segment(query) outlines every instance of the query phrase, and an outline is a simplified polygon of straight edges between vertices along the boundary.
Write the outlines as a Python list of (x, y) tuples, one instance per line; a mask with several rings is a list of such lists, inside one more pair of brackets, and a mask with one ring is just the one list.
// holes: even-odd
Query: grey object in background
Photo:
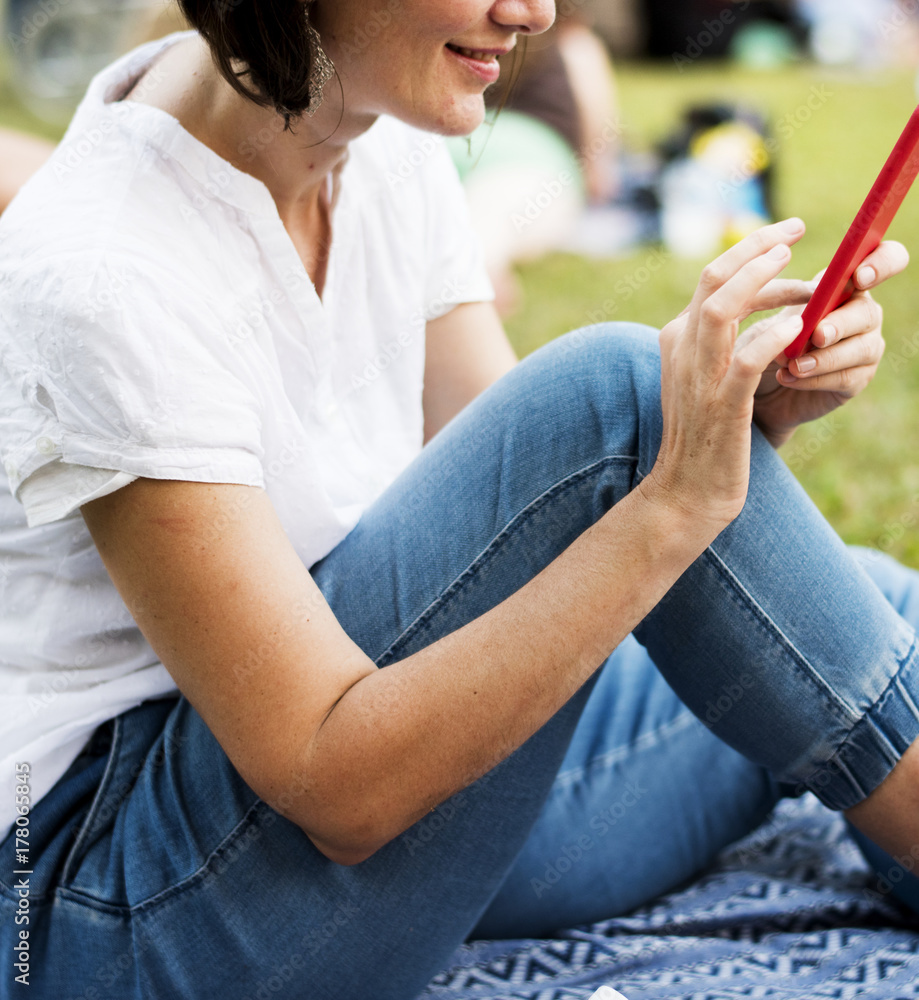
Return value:
[(93, 75), (124, 51), (138, 24), (162, 0), (7, 0), (5, 6), (1, 0), (5, 57), (10, 69), (10, 83), (25, 106), (40, 118), (53, 123), (64, 123), (69, 119)]

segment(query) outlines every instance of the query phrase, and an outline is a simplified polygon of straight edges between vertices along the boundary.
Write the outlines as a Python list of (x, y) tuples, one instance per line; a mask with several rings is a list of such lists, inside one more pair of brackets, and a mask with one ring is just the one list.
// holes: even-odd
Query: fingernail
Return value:
[(872, 266), (867, 266), (859, 269), (857, 276), (857, 282), (862, 287), (866, 287), (873, 284), (877, 279), (878, 276), (876, 271)]
[(805, 357), (797, 360), (797, 367), (800, 374), (803, 374), (812, 371), (817, 367), (817, 363), (815, 359), (811, 357)]
[(771, 259), (777, 260), (784, 259), (790, 252), (789, 248), (784, 244), (780, 244), (771, 250), (767, 256)]
[(795, 217), (782, 222), (781, 227), (784, 231), (795, 235), (805, 227), (802, 219)]
[(822, 331), (824, 336), (825, 346), (829, 346), (835, 343), (839, 336), (837, 328), (831, 324), (824, 324), (822, 327)]
[(777, 374), (780, 376), (783, 383), (791, 384), (799, 380), (787, 369), (780, 369)]

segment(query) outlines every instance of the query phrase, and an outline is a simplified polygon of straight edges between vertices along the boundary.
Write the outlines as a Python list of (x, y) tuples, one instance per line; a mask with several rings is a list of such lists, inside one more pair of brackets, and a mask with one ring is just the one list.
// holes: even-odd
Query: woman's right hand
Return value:
[(813, 287), (806, 282), (775, 281), (791, 259), (790, 245), (798, 241), (806, 230), (801, 220), (793, 219), (756, 231), (705, 268), (689, 308), (661, 331), (663, 436), (657, 463), (642, 485), (642, 492), (687, 514), (698, 528), (713, 538), (741, 513), (748, 489), (754, 395), (764, 371), (801, 330), (801, 317), (765, 319), (738, 336), (740, 323), (755, 311), (807, 301)]

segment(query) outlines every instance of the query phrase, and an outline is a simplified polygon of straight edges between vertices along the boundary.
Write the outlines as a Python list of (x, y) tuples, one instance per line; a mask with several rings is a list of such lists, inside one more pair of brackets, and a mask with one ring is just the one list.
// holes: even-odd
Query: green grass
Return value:
[(24, 130), (54, 140), (60, 139), (65, 128), (48, 124), (32, 114), (19, 103), (9, 77), (9, 71), (4, 53), (0, 50), (0, 126)]
[[(668, 67), (628, 65), (619, 68), (626, 141), (634, 148), (645, 148), (670, 131), (689, 101), (738, 100), (759, 107), (778, 122), (805, 106), (814, 89), (826, 87), (826, 100), (806, 123), (780, 139), (777, 161), (778, 206), (783, 215), (801, 215), (808, 222), (809, 234), (796, 250), (788, 274), (809, 278), (828, 262), (915, 103), (912, 74), (906, 72), (878, 77), (836, 74), (805, 66), (761, 74), (716, 66), (699, 66), (680, 75)], [(832, 420), (802, 428), (783, 453), (821, 509), (846, 541), (879, 546), (919, 568), (919, 434), (919, 284), (913, 269), (877, 295), (886, 309), (887, 359), (871, 388)], [(525, 354), (567, 330), (586, 324), (608, 298), (616, 301), (615, 318), (661, 326), (683, 309), (691, 296), (703, 262), (670, 262), (654, 273), (628, 300), (615, 294), (616, 284), (637, 274), (653, 249), (644, 248), (621, 260), (596, 262), (558, 254), (522, 268), (525, 304), (507, 326), (518, 351)], [(18, 106), (0, 72), (0, 123), (32, 130), (53, 138), (61, 131), (40, 122)], [(919, 189), (910, 195), (891, 233), (919, 255)], [(789, 539), (790, 547), (807, 540)]]
[[(904, 72), (877, 77), (836, 74), (804, 66), (764, 74), (703, 65), (681, 75), (667, 67), (633, 65), (620, 68), (620, 89), (628, 144), (644, 149), (670, 131), (688, 102), (731, 99), (760, 107), (777, 123), (805, 106), (815, 87), (825, 102), (790, 134), (777, 136), (777, 203), (781, 215), (800, 215), (808, 223), (808, 234), (796, 250), (788, 275), (809, 278), (826, 266), (916, 103), (912, 74)], [(888, 353), (881, 371), (867, 391), (832, 419), (803, 427), (782, 452), (814, 500), (847, 542), (878, 546), (919, 568), (919, 283), (913, 268), (876, 295), (884, 307)], [(520, 269), (526, 296), (522, 310), (507, 323), (511, 337), (520, 352), (527, 353), (563, 332), (589, 321), (591, 313), (611, 298), (616, 302), (615, 318), (661, 326), (685, 308), (704, 262), (671, 261), (653, 275), (628, 300), (615, 294), (616, 284), (638, 274), (652, 249), (643, 248), (621, 260), (597, 262), (558, 254)], [(919, 255), (919, 188), (907, 200), (890, 233)]]

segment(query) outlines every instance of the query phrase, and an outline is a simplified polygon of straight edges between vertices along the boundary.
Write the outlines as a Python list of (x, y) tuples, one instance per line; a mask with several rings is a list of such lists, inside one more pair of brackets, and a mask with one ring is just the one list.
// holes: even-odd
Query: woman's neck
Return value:
[(236, 92), (219, 73), (203, 40), (197, 34), (170, 47), (157, 61), (157, 74), (125, 97), (129, 100), (139, 100), (168, 112), (193, 136), (236, 167), (262, 181), (269, 190), (286, 225), (315, 214), (320, 201), (320, 195), (331, 174), (345, 162), (348, 143), (369, 128), (375, 119), (369, 115), (355, 121), (342, 114), (341, 97), (334, 80), (326, 87), (324, 103), (312, 118), (305, 116), (291, 124), (294, 131), (285, 131), (283, 117), (258, 105)]

